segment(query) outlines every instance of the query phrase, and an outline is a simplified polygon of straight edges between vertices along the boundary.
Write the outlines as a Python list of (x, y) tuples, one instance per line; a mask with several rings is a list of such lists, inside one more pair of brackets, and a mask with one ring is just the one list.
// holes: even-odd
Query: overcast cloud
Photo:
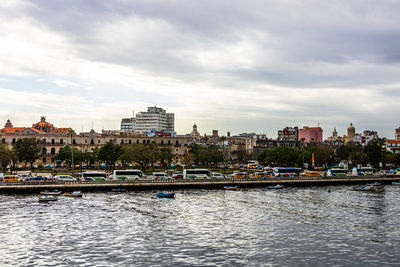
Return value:
[(270, 137), (275, 137), (278, 129), (287, 126), (323, 126), (325, 138), (330, 135), (335, 125), (341, 135), (352, 121), (358, 132), (366, 129), (377, 130), (380, 135), (393, 138), (394, 128), (399, 127), (400, 97), (400, 2), (387, 0), (319, 1), (315, 0), (293, 1), (165, 1), (91, 0), (47, 1), (1, 0), (0, 8), (0, 123), (10, 117), (15, 126), (31, 125), (44, 114), (55, 126), (89, 130), (93, 121), (94, 129), (119, 129), (120, 118), (130, 116), (133, 110), (144, 111), (148, 105), (156, 105), (176, 114), (176, 130), (180, 133), (190, 133), (192, 124), (196, 122), (202, 134), (217, 128), (223, 135), (228, 131), (233, 133), (248, 132), (266, 133)]

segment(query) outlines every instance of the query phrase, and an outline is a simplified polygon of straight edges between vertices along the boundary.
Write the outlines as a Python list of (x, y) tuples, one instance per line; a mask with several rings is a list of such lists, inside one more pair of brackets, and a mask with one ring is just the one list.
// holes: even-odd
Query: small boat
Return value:
[(72, 197), (82, 197), (83, 195), (84, 194), (80, 191), (72, 191), (74, 192), (70, 192), (64, 193), (65, 196)]
[(156, 196), (160, 198), (173, 198), (175, 197), (175, 193), (168, 193), (158, 192)]
[(375, 183), (369, 183), (365, 185), (369, 186), (373, 186), (378, 187), (382, 186), (381, 183), (377, 182), (373, 182)]
[(40, 195), (39, 198), (39, 202), (44, 202), (57, 201), (58, 199), (57, 195)]
[(353, 191), (363, 191), (376, 192), (380, 192), (384, 191), (384, 188), (380, 186), (366, 185), (360, 185), (362, 186), (357, 186), (353, 187)]
[(269, 186), (266, 188), (271, 189), (283, 189), (284, 186), (279, 184), (277, 185), (273, 186)]
[(61, 195), (62, 192), (58, 190), (54, 190), (50, 191), (46, 190), (39, 193), (42, 195)]
[(224, 190), (236, 190), (239, 188), (236, 186), (224, 186)]
[(112, 192), (116, 192), (120, 193), (127, 192), (127, 189), (121, 188), (114, 188), (113, 187)]
[(400, 186), (400, 182), (392, 182), (392, 185)]

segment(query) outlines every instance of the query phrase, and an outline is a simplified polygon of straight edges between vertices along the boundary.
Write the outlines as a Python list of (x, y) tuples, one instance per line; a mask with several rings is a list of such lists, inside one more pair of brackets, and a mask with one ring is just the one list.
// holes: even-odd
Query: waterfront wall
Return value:
[(64, 182), (36, 182), (14, 183), (0, 183), (0, 194), (22, 194), (37, 193), (41, 191), (57, 189), (63, 191), (71, 191), (76, 190), (87, 191), (96, 191), (100, 192), (110, 191), (114, 188), (125, 188), (131, 191), (154, 190), (196, 189), (221, 189), (225, 186), (237, 186), (242, 188), (259, 187), (265, 187), (269, 185), (282, 184), (286, 187), (305, 186), (325, 186), (361, 184), (378, 181), (384, 184), (389, 184), (400, 179), (400, 175), (395, 175), (391, 176), (380, 176), (358, 177), (351, 176), (345, 177), (320, 178), (310, 177), (293, 178), (255, 179), (227, 179), (199, 180), (189, 179), (175, 180), (171, 179), (165, 180), (148, 180), (126, 181), (116, 181), (112, 180), (100, 181)]

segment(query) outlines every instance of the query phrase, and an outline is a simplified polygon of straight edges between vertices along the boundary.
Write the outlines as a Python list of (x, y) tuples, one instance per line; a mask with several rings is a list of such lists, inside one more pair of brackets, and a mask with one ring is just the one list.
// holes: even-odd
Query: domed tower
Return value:
[(337, 132), (336, 127), (335, 127), (332, 133), (332, 140), (335, 141), (337, 140), (337, 134), (338, 136)]
[(199, 137), (200, 135), (200, 134), (197, 130), (197, 126), (194, 122), (192, 133), (191, 131), (191, 137)]
[(350, 125), (347, 129), (347, 136), (348, 138), (352, 138), (355, 137), (355, 128), (352, 124), (351, 122)]
[(3, 126), (6, 128), (12, 128), (13, 126), (13, 125), (9, 119), (8, 119), (5, 125)]

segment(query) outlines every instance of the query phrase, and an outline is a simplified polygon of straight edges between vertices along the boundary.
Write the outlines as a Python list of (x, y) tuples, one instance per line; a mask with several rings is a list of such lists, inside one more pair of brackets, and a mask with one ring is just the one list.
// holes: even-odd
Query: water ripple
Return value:
[(141, 266), (230, 266), (234, 265), (245, 266), (339, 265), (343, 266), (366, 265), (370, 266), (397, 265), (400, 254), (400, 232), (398, 226), (400, 215), (399, 196), (400, 188), (387, 186), (386, 191), (382, 193), (356, 192), (345, 186), (331, 187), (331, 193), (324, 187), (289, 188), (284, 190), (246, 189), (235, 191), (211, 190), (186, 190), (176, 191), (176, 199), (157, 199), (154, 192), (131, 192), (123, 194), (107, 193), (88, 193), (81, 199), (61, 197), (54, 203), (38, 204), (37, 195), (0, 195), (0, 266), (124, 266), (128, 265)]

